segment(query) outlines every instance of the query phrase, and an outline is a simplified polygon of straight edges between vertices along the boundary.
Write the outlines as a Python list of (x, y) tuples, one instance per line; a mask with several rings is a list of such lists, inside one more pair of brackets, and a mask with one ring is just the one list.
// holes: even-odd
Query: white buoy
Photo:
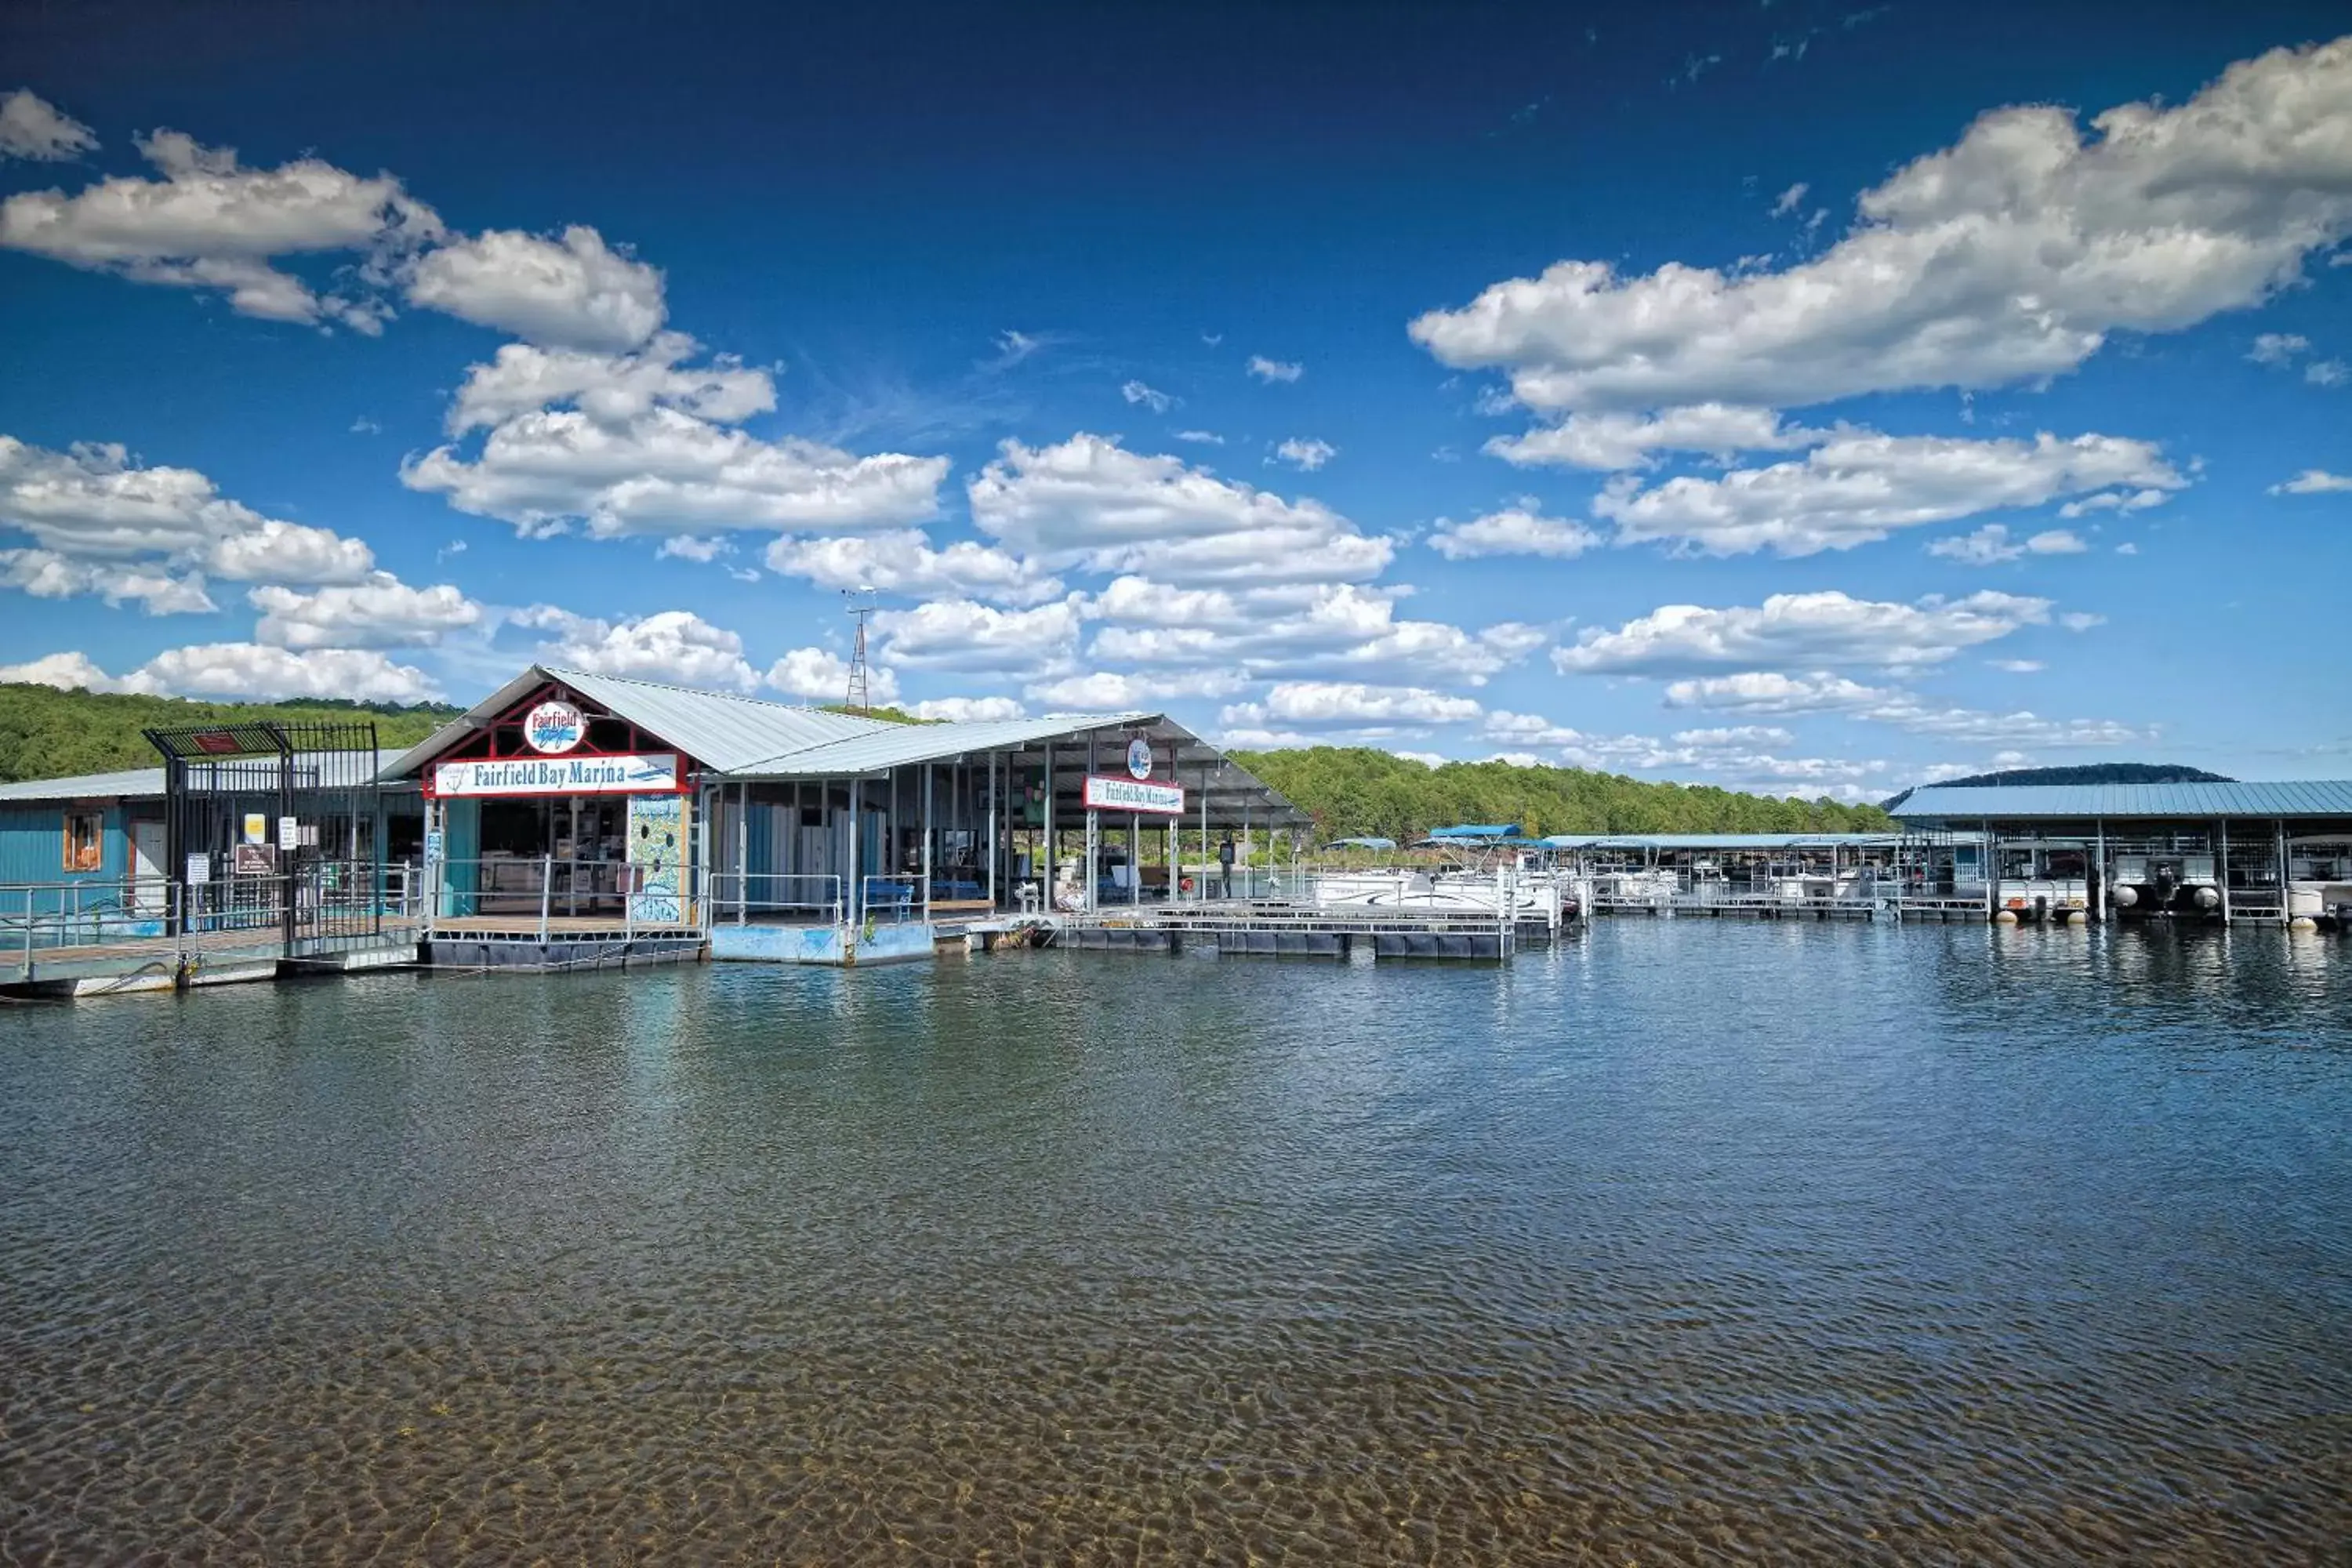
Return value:
[(2087, 925), (2088, 918), (2085, 912), (2079, 910), (2069, 911), (2066, 920), (2066, 924), (2071, 927), (2082, 927)]
[(1994, 919), (1995, 924), (2012, 926), (2018, 924), (2018, 915), (2012, 910), (2004, 909), (1996, 912)]
[(2113, 892), (2113, 902), (2117, 909), (2127, 909), (2135, 906), (2138, 900), (2139, 894), (2137, 888), (2128, 884), (2123, 884), (2116, 887)]
[(2290, 930), (2297, 931), (2316, 931), (2318, 923), (2312, 917), (2305, 915), (2299, 915), (2293, 918), (2289, 923)]
[(2200, 887), (2195, 892), (2194, 900), (2199, 910), (2210, 911), (2218, 907), (2221, 901), (2219, 892), (2211, 887)]

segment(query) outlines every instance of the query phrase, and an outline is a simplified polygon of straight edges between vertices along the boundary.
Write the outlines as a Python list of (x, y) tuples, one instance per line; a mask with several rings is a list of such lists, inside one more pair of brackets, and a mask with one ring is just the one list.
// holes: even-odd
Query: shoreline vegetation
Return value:
[[(1567, 832), (1738, 832), (1872, 831), (1892, 826), (1877, 807), (1751, 795), (1708, 786), (1658, 783), (1591, 771), (1486, 762), (1449, 763), (1436, 767), (1370, 747), (1232, 752), (1232, 756), (1313, 816), (1322, 839), (1370, 834), (1410, 841), (1433, 826), (1460, 822), (1517, 822), (1530, 835)], [(208, 702), (154, 696), (66, 690), (31, 684), (0, 684), (0, 783), (156, 766), (157, 757), (141, 732), (149, 726), (305, 717), (374, 718), (386, 753), (411, 746), (464, 710), (444, 703), (396, 707), (318, 700), (275, 703)], [(876, 718), (905, 718), (898, 712), (877, 710)]]

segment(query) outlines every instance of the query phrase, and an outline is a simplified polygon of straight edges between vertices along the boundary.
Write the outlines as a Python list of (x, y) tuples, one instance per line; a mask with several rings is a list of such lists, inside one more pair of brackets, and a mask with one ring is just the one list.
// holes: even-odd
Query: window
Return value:
[(98, 871), (102, 866), (102, 813), (73, 811), (65, 815), (63, 839), (63, 868), (70, 872)]

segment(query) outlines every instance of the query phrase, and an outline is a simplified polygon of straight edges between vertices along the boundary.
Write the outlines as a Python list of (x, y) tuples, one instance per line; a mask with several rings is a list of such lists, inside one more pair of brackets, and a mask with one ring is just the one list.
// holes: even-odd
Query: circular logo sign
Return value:
[(1148, 780), (1152, 773), (1153, 760), (1150, 745), (1147, 740), (1139, 737), (1131, 740), (1127, 749), (1127, 767), (1132, 777), (1138, 780)]
[(580, 710), (572, 704), (558, 700), (550, 700), (534, 707), (526, 716), (523, 725), (524, 740), (534, 751), (551, 754), (566, 752), (579, 745), (584, 737), (585, 721)]

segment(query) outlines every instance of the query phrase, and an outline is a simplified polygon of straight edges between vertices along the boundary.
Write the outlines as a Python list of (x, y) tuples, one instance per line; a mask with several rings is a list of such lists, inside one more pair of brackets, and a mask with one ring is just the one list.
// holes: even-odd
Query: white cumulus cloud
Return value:
[(1581, 523), (1541, 515), (1533, 500), (1460, 523), (1441, 519), (1429, 539), (1429, 546), (1451, 561), (1498, 555), (1530, 555), (1570, 559), (1603, 542), (1603, 536)]
[[(767, 686), (816, 703), (841, 704), (847, 700), (850, 670), (847, 660), (831, 650), (815, 647), (793, 648), (772, 665), (764, 677)], [(866, 695), (874, 705), (887, 706), (898, 703), (899, 692), (896, 674), (887, 668), (878, 668), (868, 660)]]
[(1288, 437), (1276, 447), (1275, 456), (1304, 471), (1315, 471), (1325, 466), (1338, 452), (1338, 447), (1318, 438)]
[(1714, 608), (1687, 605), (1666, 605), (1612, 630), (1588, 629), (1574, 646), (1554, 648), (1551, 660), (1562, 673), (1679, 674), (1721, 665), (1793, 668), (1851, 667), (1897, 668), (1930, 664), (2052, 617), (2049, 600), (1984, 591), (1957, 600), (1932, 596), (1912, 604), (1864, 600), (1833, 591), (1769, 595), (1760, 605)]
[(2270, 488), (2273, 494), (2314, 494), (2352, 491), (2352, 475), (2340, 475), (2320, 468), (2307, 468), (2290, 479)]
[(2069, 372), (2117, 331), (2170, 331), (2259, 301), (2298, 277), (2305, 258), (2352, 234), (2352, 37), (2242, 60), (2182, 103), (2129, 102), (2095, 116), (2088, 137), (2071, 110), (2048, 105), (2003, 108), (1983, 114), (1954, 146), (1919, 158), (1860, 196), (1858, 224), (1826, 252), (1780, 269), (1724, 270), (1676, 262), (1629, 278), (1603, 260), (1560, 260), (1538, 276), (1495, 284), (1461, 310), (1434, 310), (1412, 322), (1411, 334), (1446, 364), (1505, 370), (1520, 401), (1540, 410), (1641, 409), (1712, 401), (1782, 408), (1907, 387), (1992, 387)]
[(0, 680), (22, 679), (57, 686), (205, 699), (245, 700), (328, 699), (404, 704), (438, 700), (443, 692), (425, 672), (373, 650), (320, 649), (298, 654), (283, 647), (247, 642), (198, 645), (168, 650), (121, 678), (109, 678), (95, 662), (80, 652), (52, 654), (26, 665), (0, 667)]
[(2035, 507), (2063, 497), (2123, 487), (2131, 492), (2175, 490), (2187, 483), (2149, 442), (2095, 435), (1979, 440), (1937, 437), (1895, 437), (1866, 431), (1843, 431), (1799, 459), (1706, 478), (1681, 476), (1645, 489), (1629, 478), (1612, 482), (1593, 502), (1594, 512), (1617, 523), (1619, 543), (1656, 541), (1720, 556), (1769, 549), (1783, 556), (1801, 556), (1882, 540), (1895, 530), (1946, 521), (1995, 510)]
[(206, 148), (182, 132), (162, 130), (136, 142), (161, 179), (113, 175), (71, 196), (59, 190), (21, 193), (0, 204), (0, 246), (143, 282), (223, 293), (241, 314), (308, 325), (337, 321), (364, 333), (381, 331), (382, 308), (365, 297), (318, 293), (304, 280), (270, 264), (282, 257), (342, 251), (394, 257), (443, 236), (440, 219), (389, 174), (363, 178), (310, 156), (270, 169), (245, 169), (231, 148)]
[(616, 621), (583, 616), (549, 605), (534, 605), (512, 616), (517, 625), (551, 634), (539, 649), (547, 661), (610, 676), (636, 678), (681, 685), (750, 690), (759, 683), (759, 675), (746, 660), (740, 636), (705, 621), (692, 611), (672, 610)]
[(2087, 552), (2089, 545), (2070, 530), (2043, 531), (2023, 538), (2012, 537), (2006, 526), (1990, 523), (1970, 533), (1935, 541), (1927, 547), (1929, 554), (1974, 565), (1990, 565), (2015, 561), (2029, 555), (2074, 554)]
[(1311, 499), (1291, 501), (1167, 456), (1134, 454), (1108, 437), (1080, 432), (1062, 443), (1034, 448), (1012, 439), (967, 487), (972, 518), (980, 531), (1050, 567), (1078, 566), (1103, 573), (1132, 572), (1171, 582), (1328, 583), (1368, 581), (1388, 566), (1395, 548), (1388, 540), (1365, 537), (1346, 518)]
[(1303, 375), (1305, 367), (1301, 363), (1277, 361), (1265, 356), (1253, 354), (1247, 363), (1247, 374), (1267, 384), (1297, 382)]
[(94, 132), (28, 90), (19, 89), (0, 96), (0, 157), (50, 162), (68, 160), (99, 146)]
[(901, 530), (870, 534), (810, 539), (783, 538), (772, 542), (764, 555), (766, 564), (780, 574), (803, 577), (819, 585), (848, 592), (866, 588), (909, 597), (974, 598), (1025, 605), (1062, 595), (1062, 581), (1008, 552), (972, 541), (956, 541), (944, 549), (934, 549), (922, 530)]
[(1831, 432), (1790, 425), (1772, 410), (1710, 403), (1663, 409), (1649, 415), (1622, 412), (1572, 414), (1557, 423), (1534, 428), (1521, 435), (1492, 437), (1483, 450), (1519, 467), (1551, 465), (1612, 471), (1647, 466), (1662, 451), (1697, 452), (1725, 458), (1743, 450), (1797, 450), (1829, 438)]
[(415, 258), (404, 270), (407, 301), (553, 347), (611, 353), (641, 345), (661, 327), (667, 314), (661, 271), (610, 247), (593, 226), (572, 225), (552, 238), (510, 230), (491, 230), (436, 247)]
[(305, 593), (276, 584), (250, 590), (247, 600), (263, 614), (253, 633), (257, 641), (294, 649), (433, 647), (446, 633), (471, 628), (483, 621), (484, 610), (450, 584), (417, 589), (384, 572), (360, 584), (325, 586)]
[(908, 710), (915, 717), (925, 720), (955, 722), (1000, 722), (1026, 717), (1026, 709), (1018, 700), (1002, 696), (956, 696), (916, 701)]

